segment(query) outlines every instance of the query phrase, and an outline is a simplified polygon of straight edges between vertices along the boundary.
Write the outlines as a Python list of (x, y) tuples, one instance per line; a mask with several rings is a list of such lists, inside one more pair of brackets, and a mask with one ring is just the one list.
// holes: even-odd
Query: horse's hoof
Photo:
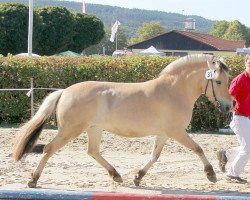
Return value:
[(31, 188), (36, 188), (36, 183), (32, 181), (29, 181), (28, 183), (28, 187)]
[(139, 186), (140, 184), (140, 180), (139, 180), (135, 177), (134, 181), (133, 179), (135, 186)]
[(113, 178), (114, 181), (120, 183), (124, 182), (123, 181), (120, 175), (119, 174), (114, 177)]
[(217, 181), (216, 175), (214, 176), (207, 176), (208, 180), (211, 182), (216, 183)]
[(207, 177), (210, 182), (216, 183), (217, 182), (216, 173), (215, 175), (214, 171), (207, 173)]
[(218, 182), (217, 181), (216, 175), (213, 169), (212, 165), (209, 165), (205, 166), (205, 167), (204, 171), (206, 175), (208, 180), (214, 183)]
[(110, 176), (111, 178), (112, 176), (112, 178), (115, 182), (122, 183), (123, 181), (119, 173), (114, 169), (110, 171), (108, 171), (108, 172)]
[(136, 176), (135, 174), (134, 181), (135, 186), (139, 186), (142, 179), (146, 173), (144, 170), (139, 170), (138, 174)]

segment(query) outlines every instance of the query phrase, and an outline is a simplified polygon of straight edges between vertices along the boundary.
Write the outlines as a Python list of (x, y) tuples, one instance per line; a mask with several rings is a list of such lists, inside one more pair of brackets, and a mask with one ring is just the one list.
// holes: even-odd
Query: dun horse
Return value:
[(170, 138), (174, 139), (197, 154), (201, 160), (204, 166), (204, 171), (209, 181), (213, 182), (217, 181), (215, 173), (212, 166), (204, 154), (202, 149), (187, 133), (185, 129), (190, 122), (194, 105), (200, 94), (205, 93), (211, 101), (217, 103), (222, 111), (228, 111), (232, 106), (232, 100), (228, 92), (228, 68), (220, 61), (215, 59), (213, 56), (200, 54), (181, 58), (173, 62), (164, 69), (157, 78), (149, 81), (138, 83), (121, 83), (88, 81), (75, 84), (65, 89), (54, 92), (46, 98), (33, 118), (24, 125), (21, 129), (20, 136), (14, 147), (13, 156), (15, 160), (20, 160), (23, 156), (31, 151), (37, 140), (48, 117), (56, 110), (58, 126), (58, 133), (52, 141), (44, 147), (43, 155), (36, 169), (32, 174), (31, 179), (28, 183), (28, 187), (36, 187), (39, 178), (49, 158), (62, 147), (85, 131), (88, 136), (88, 154), (107, 170), (110, 176), (117, 182), (122, 182), (121, 176), (111, 164), (104, 159), (100, 153), (99, 147), (103, 130), (122, 136), (131, 137), (139, 137), (155, 135), (155, 141), (150, 159), (142, 169), (135, 175), (134, 183), (137, 187), (149, 169), (158, 159), (165, 143)]

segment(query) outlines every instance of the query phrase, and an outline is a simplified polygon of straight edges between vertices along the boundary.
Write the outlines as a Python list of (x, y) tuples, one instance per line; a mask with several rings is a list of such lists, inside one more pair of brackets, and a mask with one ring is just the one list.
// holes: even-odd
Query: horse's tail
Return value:
[(30, 153), (35, 145), (46, 122), (46, 121), (49, 117), (55, 110), (57, 106), (58, 101), (60, 98), (62, 94), (63, 90), (59, 90), (59, 91), (54, 92), (47, 96), (37, 112), (33, 118), (32, 118), (25, 124), (21, 127), (21, 130), (18, 136), (19, 136), (15, 143), (13, 153), (13, 158), (16, 160), (20, 160), (26, 153)]

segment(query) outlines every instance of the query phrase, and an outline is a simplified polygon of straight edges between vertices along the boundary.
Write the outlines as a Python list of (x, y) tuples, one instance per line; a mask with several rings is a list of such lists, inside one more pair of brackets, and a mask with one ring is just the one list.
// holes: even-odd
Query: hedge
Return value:
[[(119, 58), (114, 58), (106, 56), (100, 56), (60, 57), (17, 57), (9, 56), (0, 58), (0, 88), (30, 88), (30, 78), (34, 78), (34, 87), (59, 88), (65, 88), (75, 83), (89, 80), (102, 81), (125, 82), (143, 82), (157, 77), (162, 69), (177, 58), (175, 57), (156, 57), (134, 56), (127, 56)], [(9, 124), (22, 123), (30, 118), (30, 99), (26, 96), (24, 91), (5, 91), (0, 93), (0, 124)], [(227, 126), (226, 115), (221, 114), (204, 96), (201, 96), (196, 103), (194, 108), (192, 121), (189, 126), (189, 130), (215, 129)], [(226, 62), (229, 66), (230, 70), (230, 80), (244, 69), (243, 57), (239, 56), (230, 58), (226, 58)], [(35, 90), (35, 104), (38, 108), (43, 98), (51, 91)]]

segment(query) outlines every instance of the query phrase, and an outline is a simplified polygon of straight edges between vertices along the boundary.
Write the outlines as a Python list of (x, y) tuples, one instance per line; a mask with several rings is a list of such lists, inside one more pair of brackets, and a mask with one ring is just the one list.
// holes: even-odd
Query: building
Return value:
[(248, 48), (237, 48), (236, 50), (236, 54), (239, 55), (245, 55), (250, 53), (250, 47)]
[(147, 47), (154, 46), (158, 50), (165, 53), (168, 56), (184, 56), (189, 54), (204, 53), (213, 55), (226, 56), (236, 55), (236, 48), (245, 48), (246, 42), (245, 40), (234, 41), (226, 40), (207, 34), (198, 33), (189, 31), (181, 31), (173, 30), (163, 34), (149, 39), (129, 46), (127, 48), (132, 50), (136, 54), (143, 50), (149, 48)]

